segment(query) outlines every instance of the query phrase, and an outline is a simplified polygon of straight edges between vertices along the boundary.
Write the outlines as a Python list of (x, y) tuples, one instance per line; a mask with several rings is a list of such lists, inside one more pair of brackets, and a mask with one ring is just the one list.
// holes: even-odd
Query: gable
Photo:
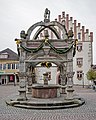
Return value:
[(5, 59), (10, 60), (18, 60), (18, 56), (15, 52), (8, 48), (0, 52), (0, 59), (2, 59), (7, 60)]

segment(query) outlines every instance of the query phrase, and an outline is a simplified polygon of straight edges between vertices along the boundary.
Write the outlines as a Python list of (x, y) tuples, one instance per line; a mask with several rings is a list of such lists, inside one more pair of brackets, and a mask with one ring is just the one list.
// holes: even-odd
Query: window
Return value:
[(78, 43), (77, 46), (77, 50), (79, 53), (82, 49), (82, 43)]
[(78, 67), (81, 67), (83, 64), (83, 58), (77, 58), (77, 63)]
[(2, 70), (2, 64), (0, 64), (0, 70)]
[(77, 79), (80, 80), (81, 80), (83, 76), (83, 72), (81, 71), (77, 71)]
[(19, 64), (17, 62), (16, 67), (16, 69), (19, 69)]
[(78, 39), (81, 39), (81, 33), (78, 33)]
[(11, 64), (9, 62), (8, 67), (8, 69), (11, 69)]
[(3, 70), (7, 69), (6, 68), (6, 64), (3, 64)]
[(8, 53), (2, 53), (1, 55), (0, 53), (0, 58), (4, 58), (2, 59), (7, 58), (8, 58)]
[(12, 69), (15, 69), (15, 63), (12, 64)]

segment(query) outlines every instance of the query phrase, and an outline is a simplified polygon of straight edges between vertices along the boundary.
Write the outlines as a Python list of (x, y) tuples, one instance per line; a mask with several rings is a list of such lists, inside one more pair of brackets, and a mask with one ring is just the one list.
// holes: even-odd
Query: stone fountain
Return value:
[[(75, 54), (76, 50), (76, 39), (73, 39), (73, 32), (71, 28), (67, 34), (67, 31), (64, 22), (60, 23), (57, 21), (50, 21), (50, 9), (49, 11), (47, 7), (45, 10), (44, 17), (44, 21), (41, 21), (34, 24), (25, 32), (23, 29), (20, 34), (21, 39), (15, 39), (16, 43), (17, 43), (17, 47), (19, 59), (19, 91), (18, 89), (19, 94), (16, 98), (6, 102), (9, 106), (10, 105), (17, 107), (27, 108), (32, 109), (49, 109), (74, 107), (82, 105), (85, 101), (80, 98), (75, 98), (73, 95), (74, 90), (73, 87), (73, 58)], [(49, 66), (53, 63), (57, 65), (56, 66), (60, 68), (60, 76), (61, 80), (60, 85), (52, 84), (48, 84), (48, 74), (47, 72), (43, 73), (43, 79), (44, 83), (42, 84), (38, 84), (36, 80), (36, 74), (35, 76), (36, 70), (35, 72), (36, 65), (40, 64), (41, 63), (51, 63), (51, 64), (45, 64), (46, 69), (48, 69), (48, 67), (52, 67), (53, 66)], [(32, 34), (34, 29), (37, 28), (38, 26), (39, 28), (34, 35), (32, 39), (31, 37), (31, 33)], [(54, 34), (55, 38), (51, 38), (49, 34)], [(67, 84), (64, 83), (67, 78)], [(60, 34), (62, 31), (62, 37), (61, 34)]]

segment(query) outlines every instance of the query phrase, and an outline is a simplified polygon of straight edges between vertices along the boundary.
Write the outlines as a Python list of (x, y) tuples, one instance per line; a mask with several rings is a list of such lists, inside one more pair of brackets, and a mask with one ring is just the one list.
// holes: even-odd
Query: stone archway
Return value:
[[(44, 21), (38, 22), (31, 26), (27, 31), (27, 33), (24, 32), (26, 31), (21, 31), (20, 35), (21, 37), (21, 39), (16, 39), (18, 52), (19, 58), (20, 69), (19, 70), (20, 88), (19, 90), (20, 96), (23, 100), (23, 98), (26, 99), (26, 79), (28, 79), (29, 83), (29, 87), (31, 87), (33, 82), (35, 78), (33, 74), (34, 69), (37, 63), (48, 62), (52, 63), (59, 64), (60, 69), (61, 81), (61, 85), (64, 86), (64, 81), (67, 75), (67, 81), (68, 79), (67, 86), (72, 86), (71, 87), (71, 91), (72, 90), (73, 72), (73, 54), (75, 50), (75, 41), (76, 40), (72, 39), (72, 34), (70, 35), (68, 34), (64, 25), (56, 21), (54, 21), (50, 22), (50, 17), (47, 18), (45, 18)], [(49, 29), (56, 35), (57, 39), (49, 39), (48, 28)], [(33, 38), (31, 41), (30, 37), (34, 29), (39, 26), (41, 27), (37, 30), (37, 31), (33, 37)], [(44, 31), (44, 39), (37, 39), (38, 35), (43, 31)], [(55, 26), (59, 27), (61, 29), (62, 33), (62, 39), (61, 37)], [(70, 92), (70, 87), (69, 87), (68, 92)], [(73, 33), (71, 30), (70, 33)], [(48, 29), (46, 29), (47, 27)]]

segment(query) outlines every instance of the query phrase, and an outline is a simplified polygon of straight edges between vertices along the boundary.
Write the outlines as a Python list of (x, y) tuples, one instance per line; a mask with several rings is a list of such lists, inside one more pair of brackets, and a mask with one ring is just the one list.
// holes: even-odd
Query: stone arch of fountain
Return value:
[[(71, 36), (69, 36), (65, 27), (65, 25), (56, 21), (50, 21), (50, 16), (51, 15), (47, 14), (47, 18), (44, 17), (44, 21), (41, 21), (34, 24), (27, 30), (27, 33), (24, 32), (26, 31), (21, 31), (20, 35), (21, 39), (16, 39), (17, 43), (19, 43), (17, 46), (19, 57), (19, 61), (20, 67), (19, 72), (20, 86), (19, 93), (21, 97), (21, 99), (26, 99), (26, 90), (23, 89), (26, 88), (26, 80), (28, 84), (27, 89), (28, 87), (28, 92), (32, 92), (33, 87), (31, 86), (35, 86), (32, 84), (36, 84), (36, 79), (35, 72), (36, 64), (40, 63), (43, 64), (50, 64), (54, 63), (59, 67), (61, 80), (60, 86), (61, 85), (63, 90), (64, 87), (65, 89), (65, 81), (67, 77), (67, 86), (71, 86), (71, 90), (72, 89), (73, 73), (73, 51), (75, 50), (74, 47), (75, 40), (71, 38), (73, 37)], [(48, 83), (46, 74), (44, 73), (43, 75), (45, 80), (44, 81), (44, 85), (46, 84), (48, 89), (48, 85), (50, 89), (50, 87)], [(50, 36), (50, 31), (51, 31), (55, 34), (56, 38), (57, 39), (53, 39), (49, 38)], [(33, 32), (33, 30), (37, 28), (39, 25), (39, 28), (33, 36), (33, 39), (30, 38), (30, 37)], [(62, 39), (60, 33), (58, 32), (57, 27), (62, 31)], [(41, 33), (43, 33), (43, 39), (39, 38)], [(60, 88), (55, 85), (51, 86), (51, 87), (55, 88), (53, 87)], [(45, 65), (44, 67), (45, 67), (49, 67)], [(38, 88), (39, 90), (39, 85)], [(50, 67), (52, 67), (51, 65)], [(49, 68), (45, 68), (47, 69)], [(38, 38), (40, 39), (37, 39)], [(36, 87), (37, 89), (37, 86)], [(43, 87), (44, 89), (44, 86)]]
[[(73, 32), (71, 29), (69, 33), (67, 33), (65, 26), (65, 25), (56, 21), (50, 21), (50, 12), (47, 8), (45, 11), (44, 17), (44, 21), (41, 21), (34, 24), (25, 32), (23, 29), (20, 34), (21, 39), (15, 39), (16, 43), (17, 43), (17, 47), (19, 58), (19, 82), (20, 80), (19, 87), (19, 95), (17, 101), (13, 102), (14, 104), (14, 106), (16, 106), (15, 103), (20, 105), (20, 101), (25, 101), (29, 100), (27, 93), (31, 95), (31, 99), (30, 98), (31, 103), (29, 104), (33, 105), (32, 101), (33, 99), (32, 98), (36, 98), (40, 100), (40, 98), (44, 100), (44, 99), (55, 98), (61, 99), (61, 94), (65, 94), (66, 92), (66, 97), (62, 96), (64, 97), (63, 100), (65, 99), (68, 100), (73, 100), (73, 74), (73, 57), (75, 54), (76, 44), (76, 40), (72, 38), (73, 36)], [(60, 76), (61, 82), (60, 80), (60, 85), (55, 83), (54, 84), (50, 84), (48, 83), (49, 77), (51, 80), (49, 72), (50, 73), (52, 73), (53, 63), (59, 68)], [(36, 68), (38, 64), (40, 68), (44, 69), (44, 73), (41, 73), (43, 77), (43, 83), (39, 85), (36, 79)], [(39, 28), (33, 36), (32, 40), (30, 37), (34, 29), (38, 27), (39, 25)], [(50, 38), (50, 31), (51, 31), (55, 34), (56, 38), (54, 39)], [(67, 103), (64, 101), (59, 101), (60, 105), (63, 107), (64, 103)], [(45, 105), (50, 103), (48, 102), (47, 104), (45, 99), (44, 104), (40, 103), (38, 103), (38, 105)], [(61, 30), (62, 34), (62, 38), (61, 36), (57, 29), (57, 27)], [(43, 33), (43, 38), (40, 38), (40, 34)], [(54, 102), (52, 99), (51, 103), (54, 107)], [(55, 71), (54, 76), (56, 76), (56, 72)], [(57, 101), (56, 105), (58, 106), (58, 101)], [(78, 102), (77, 106), (81, 104), (82, 102), (79, 104)], [(65, 82), (66, 80), (67, 78), (67, 83)], [(72, 101), (69, 103), (72, 104)], [(37, 106), (37, 103), (35, 103), (36, 104)], [(18, 102), (19, 100), (19, 104)]]

